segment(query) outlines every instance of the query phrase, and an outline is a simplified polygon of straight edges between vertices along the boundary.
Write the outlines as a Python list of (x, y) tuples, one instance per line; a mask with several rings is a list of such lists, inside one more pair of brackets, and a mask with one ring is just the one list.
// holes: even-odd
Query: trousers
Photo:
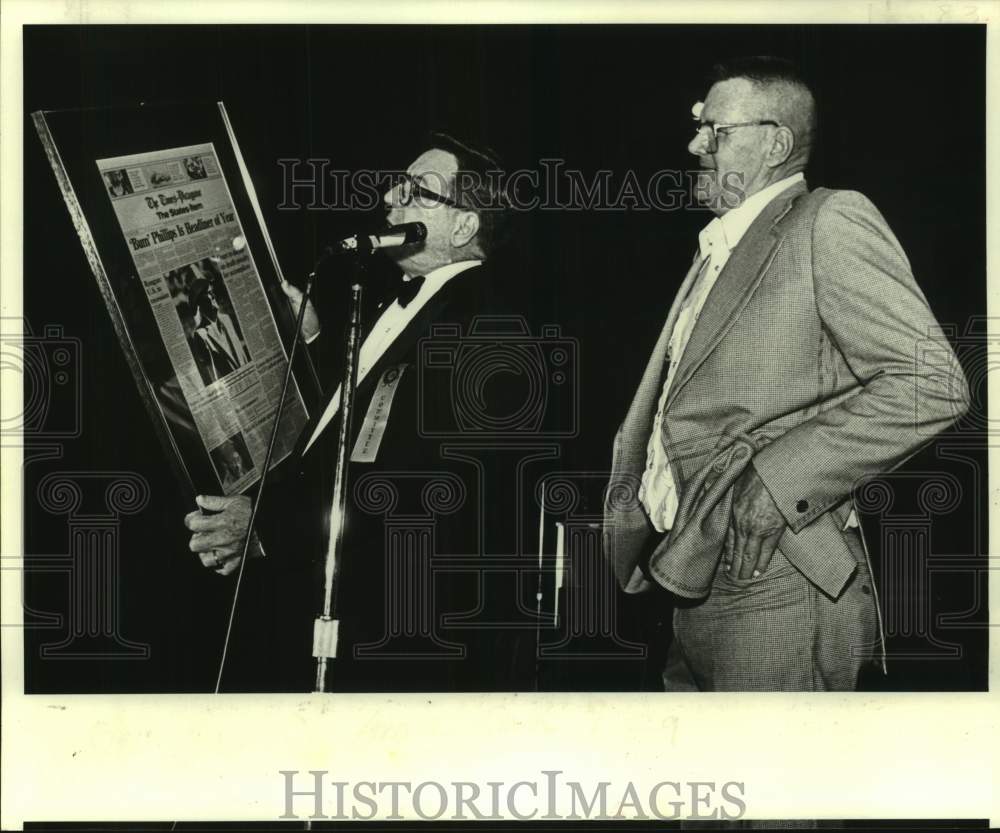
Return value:
[(694, 604), (679, 600), (673, 614), (673, 638), (662, 677), (666, 691), (855, 691), (860, 670), (877, 655), (878, 621), (874, 585), (859, 533), (853, 529), (844, 533), (859, 565), (837, 600), (827, 596), (801, 574), (777, 549), (766, 571), (759, 578), (739, 579), (720, 566), (716, 571), (708, 597)]

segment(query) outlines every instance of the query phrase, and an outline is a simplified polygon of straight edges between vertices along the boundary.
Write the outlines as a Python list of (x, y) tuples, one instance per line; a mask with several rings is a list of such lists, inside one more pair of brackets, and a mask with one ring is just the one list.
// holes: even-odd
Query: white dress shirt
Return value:
[[(404, 307), (396, 300), (386, 308), (366, 338), (360, 350), (357, 380), (359, 384), (377, 363), (385, 352), (432, 297), (450, 280), (468, 269), (480, 265), (483, 261), (475, 259), (451, 263), (434, 270), (426, 275), (423, 284), (412, 300)], [(342, 390), (338, 386), (303, 451), (306, 453), (339, 410)]]
[(699, 234), (700, 271), (688, 295), (683, 299), (669, 342), (670, 363), (659, 402), (647, 448), (647, 466), (643, 473), (639, 496), (654, 527), (661, 533), (671, 529), (678, 507), (678, 495), (666, 451), (663, 445), (661, 428), (665, 404), (676, 370), (711, 289), (734, 249), (752, 223), (772, 200), (791, 186), (805, 179), (800, 172), (773, 183), (745, 200), (741, 205), (712, 220)]

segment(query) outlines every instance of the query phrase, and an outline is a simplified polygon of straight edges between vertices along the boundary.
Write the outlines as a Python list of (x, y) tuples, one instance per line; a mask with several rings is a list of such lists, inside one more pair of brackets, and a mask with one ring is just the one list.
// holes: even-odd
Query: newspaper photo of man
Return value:
[(207, 387), (252, 360), (233, 309), (218, 266), (209, 257), (167, 273), (166, 280), (202, 381)]
[(253, 471), (254, 467), (245, 441), (241, 432), (236, 432), (209, 453), (224, 490), (228, 493), (236, 487), (240, 480)]
[(125, 196), (133, 193), (133, 189), (129, 180), (128, 175), (126, 170), (112, 170), (105, 173), (104, 177), (109, 195), (113, 197)]
[(184, 159), (184, 165), (187, 173), (190, 179), (205, 179), (207, 175), (201, 157), (188, 157)]

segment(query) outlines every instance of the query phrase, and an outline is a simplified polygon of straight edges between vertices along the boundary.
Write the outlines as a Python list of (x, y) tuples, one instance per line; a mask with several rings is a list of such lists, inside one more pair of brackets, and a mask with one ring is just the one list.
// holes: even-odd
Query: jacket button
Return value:
[(797, 512), (803, 513), (809, 509), (809, 504), (807, 500), (803, 499), (798, 501), (796, 505)]
[(862, 585), (861, 588), (862, 593), (866, 595), (871, 595), (871, 588), (867, 585)]

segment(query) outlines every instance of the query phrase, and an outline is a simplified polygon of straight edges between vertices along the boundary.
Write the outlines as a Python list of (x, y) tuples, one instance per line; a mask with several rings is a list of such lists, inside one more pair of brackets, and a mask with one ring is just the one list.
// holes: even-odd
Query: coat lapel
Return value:
[[(631, 404), (613, 445), (612, 469), (604, 509), (604, 552), (610, 555), (620, 585), (624, 588), (640, 587), (641, 583), (634, 585), (632, 581), (640, 551), (652, 528), (638, 497), (638, 480), (645, 465), (649, 436), (652, 429), (653, 415), (662, 387), (670, 338), (683, 301), (700, 271), (701, 259), (697, 252), (674, 301), (651, 355)], [(632, 499), (621, 499), (629, 494)]]
[(667, 318), (652, 352), (622, 427), (623, 433), (630, 437), (635, 432), (645, 431), (647, 435), (651, 427), (652, 410), (658, 398), (666, 369), (667, 356), (671, 335), (684, 299), (698, 275), (701, 260), (697, 251), (692, 263), (675, 297)]
[[(398, 335), (372, 367), (366, 377), (358, 386), (356, 405), (364, 402), (365, 408), (379, 379), (388, 367), (398, 364), (406, 360), (415, 361), (417, 342), (428, 330), (431, 325), (441, 314), (452, 298), (458, 282), (465, 278), (467, 274), (463, 273), (449, 281), (423, 306), (417, 314)], [(357, 420), (359, 413), (355, 410), (355, 426), (360, 424)]]
[[(416, 342), (427, 330), (432, 322), (439, 316), (454, 297), (462, 281), (475, 278), (477, 266), (450, 279), (420, 310), (375, 363), (364, 379), (360, 381), (355, 392), (352, 425), (355, 434), (361, 424), (377, 382), (387, 367), (402, 362), (416, 347)], [(305, 446), (334, 396), (340, 389), (340, 380), (337, 381), (333, 391), (303, 430), (296, 445), (296, 454), (305, 454)], [(314, 445), (319, 445), (323, 436), (336, 433), (335, 426), (339, 420), (335, 416), (324, 428)], [(338, 348), (342, 349), (343, 345), (339, 343)]]
[(781, 236), (775, 226), (790, 208), (794, 200), (807, 191), (805, 184), (795, 184), (770, 202), (752, 224), (732, 253), (707, 298), (684, 351), (668, 396), (668, 406), (701, 365), (718, 345), (757, 289), (781, 244)]

